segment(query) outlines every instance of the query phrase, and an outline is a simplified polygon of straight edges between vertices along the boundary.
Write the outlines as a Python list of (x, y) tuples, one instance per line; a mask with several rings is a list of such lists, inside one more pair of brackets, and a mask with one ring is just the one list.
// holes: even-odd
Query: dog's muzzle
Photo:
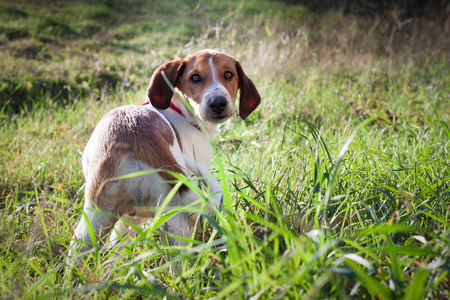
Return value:
[(216, 97), (209, 101), (209, 109), (213, 112), (220, 116), (221, 113), (226, 109), (228, 102), (225, 97), (222, 96)]

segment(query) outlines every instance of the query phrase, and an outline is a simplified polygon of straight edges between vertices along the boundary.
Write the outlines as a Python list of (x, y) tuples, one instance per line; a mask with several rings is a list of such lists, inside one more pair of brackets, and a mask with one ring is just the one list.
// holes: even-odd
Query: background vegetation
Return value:
[[(0, 5), (0, 162), (0, 293), (2, 298), (163, 298), (235, 297), (240, 298), (353, 298), (398, 299), (449, 298), (450, 245), (449, 98), (449, 7), (447, 1), (432, 1), (427, 6), (415, 1), (398, 1), (396, 5), (373, 1), (300, 1), (153, 1), (149, 0), (107, 1), (2, 1)], [(80, 155), (96, 123), (107, 111), (120, 105), (141, 103), (152, 71), (166, 61), (205, 48), (217, 48), (239, 59), (264, 98), (261, 107), (245, 122), (237, 118), (221, 127), (215, 145), (214, 172), (225, 188), (225, 209), (205, 222), (203, 236), (180, 254), (179, 249), (162, 246), (151, 222), (136, 240), (122, 249), (96, 249), (70, 272), (66, 272), (67, 248), (80, 215), (84, 194)], [(184, 267), (182, 274), (170, 277), (169, 268), (180, 259)], [(163, 213), (161, 220), (171, 216)]]

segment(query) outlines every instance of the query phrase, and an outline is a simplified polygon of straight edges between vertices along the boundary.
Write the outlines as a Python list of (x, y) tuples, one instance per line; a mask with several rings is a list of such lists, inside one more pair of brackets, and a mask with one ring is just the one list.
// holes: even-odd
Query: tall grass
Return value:
[[(2, 45), (6, 50), (1, 54), (2, 82), (1, 140), (0, 249), (0, 292), (4, 298), (251, 298), (319, 298), (448, 299), (450, 287), (449, 275), (450, 213), (449, 109), (448, 46), (445, 30), (425, 19), (414, 19), (409, 23), (397, 22), (394, 14), (363, 18), (332, 11), (322, 14), (313, 13), (303, 6), (264, 1), (185, 4), (183, 12), (174, 9), (174, 4), (130, 3), (129, 21), (112, 22), (127, 14), (116, 2), (108, 9), (101, 3), (78, 5), (83, 12), (75, 23), (62, 26), (60, 20), (75, 16), (69, 6), (54, 7), (55, 12), (49, 16), (61, 32), (39, 33), (33, 27), (43, 12), (30, 5), (1, 4), (26, 19), (20, 26), (5, 17), (2, 25), (4, 38), (14, 29), (20, 37)], [(197, 239), (191, 238), (187, 247), (169, 247), (160, 242), (155, 227), (178, 211), (200, 212), (192, 207), (162, 212), (158, 218), (136, 229), (140, 234), (132, 242), (123, 241), (113, 248), (99, 247), (77, 260), (68, 260), (67, 251), (74, 227), (80, 217), (84, 195), (84, 180), (81, 170), (81, 153), (96, 123), (109, 110), (120, 105), (141, 102), (151, 71), (167, 59), (207, 47), (220, 49), (240, 59), (248, 75), (254, 80), (263, 99), (261, 107), (245, 121), (236, 119), (220, 127), (215, 146), (213, 172), (224, 188), (224, 206), (211, 217), (204, 214)], [(99, 28), (90, 28), (94, 37), (83, 33), (94, 18)], [(175, 277), (171, 272), (180, 261), (183, 271)], [(161, 13), (148, 21), (145, 17), (155, 9)], [(164, 23), (164, 18), (176, 14), (173, 23)]]

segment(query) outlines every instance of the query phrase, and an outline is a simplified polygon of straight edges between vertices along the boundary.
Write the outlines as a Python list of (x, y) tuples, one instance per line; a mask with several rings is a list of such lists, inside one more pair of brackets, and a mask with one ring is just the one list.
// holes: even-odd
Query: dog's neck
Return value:
[[(185, 118), (185, 114), (183, 113), (181, 109), (172, 102), (171, 103), (168, 109), (171, 109), (177, 113), (184, 118)], [(190, 124), (198, 130), (202, 131), (202, 129), (199, 124), (195, 124), (198, 122), (194, 123), (192, 123)]]
[(164, 110), (157, 110), (164, 115), (178, 133), (178, 135), (181, 141), (181, 147), (184, 154), (198, 163), (207, 170), (210, 170), (213, 152), (210, 143), (214, 139), (216, 126), (215, 124), (203, 123), (199, 123), (198, 121), (181, 102), (180, 100), (172, 98), (172, 102), (170, 107)]
[(179, 98), (174, 95), (172, 99), (171, 103), (167, 111), (171, 111), (174, 112), (188, 123), (186, 126), (190, 125), (199, 131), (211, 142), (215, 138), (216, 130), (216, 124), (212, 124), (208, 122), (205, 122), (194, 116), (191, 112), (193, 108), (188, 109)]

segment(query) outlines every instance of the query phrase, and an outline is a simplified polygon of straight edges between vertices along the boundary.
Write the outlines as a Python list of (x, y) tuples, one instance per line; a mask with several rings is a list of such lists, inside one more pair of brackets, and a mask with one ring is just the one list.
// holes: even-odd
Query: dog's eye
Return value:
[(192, 81), (196, 83), (200, 82), (201, 81), (201, 77), (199, 75), (195, 74), (191, 76), (191, 81)]
[(226, 71), (224, 75), (224, 78), (228, 80), (229, 80), (233, 78), (233, 73), (229, 72), (231, 71)]

